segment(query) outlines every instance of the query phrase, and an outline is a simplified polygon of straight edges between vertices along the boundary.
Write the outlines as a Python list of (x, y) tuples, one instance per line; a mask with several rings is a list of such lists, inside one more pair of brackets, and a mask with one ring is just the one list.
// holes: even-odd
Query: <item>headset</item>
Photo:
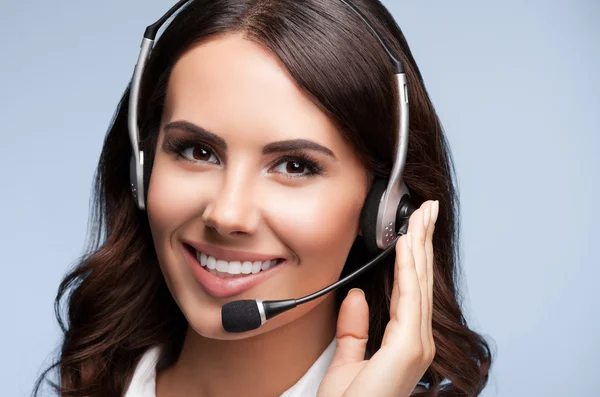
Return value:
[[(259, 327), (272, 317), (326, 294), (348, 283), (382, 260), (395, 250), (395, 244), (399, 237), (407, 232), (409, 216), (417, 209), (411, 201), (410, 191), (402, 179), (407, 154), (409, 127), (409, 108), (407, 78), (402, 63), (392, 53), (381, 36), (358, 8), (346, 0), (340, 0), (362, 20), (375, 36), (393, 63), (398, 91), (398, 104), (399, 119), (398, 138), (393, 166), (388, 180), (377, 178), (373, 181), (362, 208), (360, 216), (360, 227), (367, 250), (372, 253), (378, 253), (373, 259), (352, 273), (332, 284), (316, 292), (301, 298), (293, 299), (265, 301), (259, 300), (239, 300), (226, 303), (222, 309), (222, 325), (226, 332), (245, 332)], [(144, 185), (144, 154), (139, 145), (138, 108), (142, 75), (153, 48), (157, 32), (173, 14), (181, 10), (194, 0), (181, 0), (156, 22), (146, 28), (141, 45), (141, 49), (131, 82), (128, 113), (128, 127), (132, 150), (130, 165), (130, 181), (131, 191), (137, 207), (141, 210), (145, 210), (146, 187)]]

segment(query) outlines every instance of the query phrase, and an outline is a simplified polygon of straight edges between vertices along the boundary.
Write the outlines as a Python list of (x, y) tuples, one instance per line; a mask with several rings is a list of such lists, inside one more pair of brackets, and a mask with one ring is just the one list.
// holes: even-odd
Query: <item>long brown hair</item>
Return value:
[[(32, 394), (36, 395), (48, 371), (59, 368), (59, 383), (51, 385), (62, 396), (122, 396), (137, 362), (149, 346), (162, 345), (164, 353), (158, 369), (171, 365), (178, 357), (188, 323), (168, 290), (158, 264), (146, 213), (138, 210), (129, 191), (128, 164), (131, 152), (127, 129), (129, 87), (118, 105), (114, 119), (105, 139), (96, 174), (93, 209), (90, 221), (90, 244), (86, 252), (60, 284), (55, 303), (56, 317), (64, 333), (59, 359), (37, 380)], [(397, 95), (390, 60), (368, 28), (342, 2), (330, 0), (195, 0), (177, 15), (157, 42), (143, 77), (140, 108), (141, 141), (146, 155), (146, 187), (151, 169), (168, 79), (175, 63), (189, 47), (210, 36), (236, 31), (267, 48), (279, 58), (302, 90), (334, 122), (373, 176), (386, 177), (392, 166), (397, 126)], [(434, 361), (421, 380), (429, 386), (422, 396), (477, 396), (487, 383), (492, 355), (486, 340), (470, 329), (461, 311), (459, 286), (459, 206), (450, 151), (439, 120), (425, 88), (418, 68), (402, 33), (385, 7), (376, 0), (353, 0), (355, 4), (382, 35), (394, 55), (404, 63), (409, 85), (410, 111), (410, 136), (404, 179), (411, 191), (415, 206), (429, 199), (439, 199), (440, 210), (433, 242), (435, 256), (433, 310), (433, 333), (436, 349)], [(349, 288), (358, 287), (365, 291), (370, 309), (370, 320), (367, 359), (379, 348), (388, 320), (394, 261), (393, 256), (336, 293), (339, 304)], [(359, 236), (354, 244), (342, 273), (346, 274), (370, 258)], [(67, 309), (66, 324), (59, 311), (64, 297)]]

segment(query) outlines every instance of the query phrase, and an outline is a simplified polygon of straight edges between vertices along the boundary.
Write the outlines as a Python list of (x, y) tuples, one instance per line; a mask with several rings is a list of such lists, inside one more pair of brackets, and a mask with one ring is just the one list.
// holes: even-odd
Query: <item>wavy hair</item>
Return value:
[[(124, 92), (106, 136), (96, 172), (88, 244), (85, 252), (61, 282), (55, 301), (55, 314), (64, 334), (59, 357), (37, 380), (33, 392), (35, 396), (49, 371), (57, 370), (58, 383), (50, 382), (55, 392), (65, 397), (121, 396), (129, 383), (137, 362), (150, 346), (161, 345), (164, 353), (158, 365), (159, 370), (174, 364), (180, 352), (188, 323), (168, 290), (159, 267), (146, 213), (138, 210), (130, 194), (128, 169), (131, 150), (127, 128), (129, 86)], [(176, 16), (157, 42), (143, 76), (140, 106), (140, 141), (146, 155), (146, 187), (149, 179), (168, 80), (174, 64), (188, 48), (212, 36), (227, 33), (239, 33), (269, 50), (279, 58), (299, 87), (335, 124), (372, 176), (388, 177), (393, 160), (398, 122), (396, 105), (398, 95), (393, 78), (394, 70), (387, 55), (364, 23), (339, 0), (194, 0)], [(485, 339), (469, 328), (461, 309), (459, 258), (459, 202), (451, 153), (440, 122), (425, 88), (422, 77), (403, 34), (390, 14), (378, 0), (353, 0), (355, 4), (381, 34), (395, 56), (403, 62), (408, 80), (410, 104), (410, 134), (404, 179), (411, 190), (415, 206), (429, 199), (439, 199), (440, 210), (433, 242), (435, 257), (433, 307), (432, 317), (436, 356), (423, 377), (428, 390), (416, 392), (419, 396), (436, 397), (478, 396), (487, 383), (493, 355)], [(338, 307), (349, 288), (357, 287), (365, 290), (370, 312), (367, 358), (379, 349), (388, 320), (394, 267), (393, 256), (337, 292)], [(352, 247), (342, 274), (347, 274), (371, 257), (359, 236)], [(66, 319), (61, 316), (61, 301), (66, 305)]]

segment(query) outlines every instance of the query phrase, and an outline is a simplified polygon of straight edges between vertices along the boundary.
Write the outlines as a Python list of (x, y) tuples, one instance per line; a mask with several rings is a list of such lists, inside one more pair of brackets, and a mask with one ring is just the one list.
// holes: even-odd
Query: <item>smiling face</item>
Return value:
[[(274, 318), (258, 329), (242, 334), (228, 334), (222, 329), (220, 309), (225, 302), (241, 299), (274, 299), (297, 298), (313, 292), (338, 279), (352, 244), (359, 232), (359, 216), (368, 188), (367, 172), (350, 146), (328, 118), (297, 86), (277, 57), (259, 45), (238, 35), (222, 35), (203, 42), (188, 50), (175, 65), (170, 78), (148, 192), (147, 206), (151, 230), (160, 265), (170, 291), (192, 328), (199, 334), (210, 338), (235, 339), (262, 333), (293, 321), (322, 303), (321, 298)], [(208, 266), (201, 266), (195, 259), (196, 250), (205, 254), (197, 257)], [(324, 314), (329, 322), (334, 316), (330, 310)]]

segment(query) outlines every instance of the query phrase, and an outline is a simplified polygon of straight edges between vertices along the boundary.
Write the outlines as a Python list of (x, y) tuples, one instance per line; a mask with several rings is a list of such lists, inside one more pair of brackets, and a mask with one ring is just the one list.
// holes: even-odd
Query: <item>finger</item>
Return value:
[[(390, 317), (395, 317), (395, 313), (397, 312), (397, 303), (400, 289), (396, 287), (398, 284), (398, 275), (399, 275), (397, 259), (396, 259), (391, 300), (390, 301)], [(395, 251), (396, 253), (396, 258), (403, 256), (401, 250), (407, 250), (408, 248), (403, 240), (408, 238), (407, 234), (402, 235), (396, 243)], [(417, 209), (409, 218), (409, 226), (406, 231), (412, 230), (410, 225), (420, 222), (422, 223), (424, 221), (418, 219), (420, 215), (421, 210)], [(409, 251), (409, 254), (412, 255), (412, 252)]]
[(421, 314), (421, 291), (417, 273), (415, 269), (415, 264), (412, 247), (414, 249), (414, 237), (411, 232), (407, 232), (406, 238), (402, 238), (402, 245), (398, 255), (396, 257), (396, 264), (397, 282), (394, 286), (397, 291), (397, 301), (396, 310), (390, 314), (390, 322), (397, 321), (402, 333), (411, 339), (420, 334)]
[(426, 237), (425, 242), (425, 249), (427, 273), (426, 287), (427, 301), (426, 311), (424, 317), (424, 331), (423, 340), (425, 343), (425, 354), (431, 355), (433, 347), (432, 325), (433, 283), (433, 269), (434, 263), (433, 242), (432, 242), (435, 229), (435, 224), (437, 217), (439, 207), (439, 203), (437, 200), (431, 203), (431, 215)]
[(433, 243), (433, 237), (435, 230), (435, 226), (437, 218), (439, 211), (439, 202), (436, 200), (431, 207), (431, 216), (430, 225), (427, 232), (427, 236), (426, 240), (425, 249), (427, 261), (428, 281), (427, 289), (429, 300), (432, 303), (433, 295), (433, 269), (435, 260), (434, 256)]
[(359, 289), (352, 289), (342, 303), (339, 311), (337, 324), (336, 337), (336, 349), (335, 354), (332, 360), (331, 366), (363, 361), (364, 359), (368, 337), (369, 321), (369, 309), (363, 292)]
[[(397, 306), (399, 294), (398, 281), (398, 276), (397, 265), (395, 261), (394, 273), (394, 277), (393, 281), (391, 297), (390, 302), (390, 317), (395, 317), (395, 313), (397, 312)], [(408, 250), (408, 245), (405, 240), (409, 237), (406, 233), (398, 239), (396, 243), (395, 252), (396, 258), (403, 255), (402, 250)], [(407, 255), (412, 255), (412, 253), (408, 252)]]
[[(394, 281), (392, 291), (392, 296), (390, 300), (390, 318), (392, 315), (392, 313), (396, 313), (399, 293), (399, 288), (394, 287), (398, 284), (398, 279), (397, 262), (394, 271)], [(418, 209), (414, 212), (413, 212), (408, 221), (409, 228), (408, 226), (407, 232), (411, 229), (410, 225), (420, 222), (423, 223), (423, 220), (418, 220), (419, 214), (422, 210)], [(407, 238), (406, 233), (400, 237), (396, 243), (396, 258), (401, 254), (401, 249), (409, 249), (407, 248), (401, 248), (406, 246), (402, 240)]]
[(421, 308), (420, 329), (421, 341), (424, 343), (429, 343), (429, 335), (428, 331), (429, 327), (427, 323), (429, 316), (428, 278), (427, 269), (426, 242), (428, 235), (428, 230), (431, 223), (431, 201), (427, 201), (421, 205), (419, 211), (420, 215), (413, 224), (409, 224), (409, 229), (413, 234), (413, 245), (412, 250), (415, 263), (415, 270), (418, 276), (421, 295)]
[(428, 291), (429, 303), (428, 324), (431, 341), (433, 344), (432, 329), (433, 295), (434, 273), (435, 258), (433, 246), (433, 234), (434, 236), (436, 222), (439, 214), (439, 202), (437, 199), (432, 206), (431, 225), (428, 232), (428, 236), (426, 246), (426, 250), (428, 273)]

